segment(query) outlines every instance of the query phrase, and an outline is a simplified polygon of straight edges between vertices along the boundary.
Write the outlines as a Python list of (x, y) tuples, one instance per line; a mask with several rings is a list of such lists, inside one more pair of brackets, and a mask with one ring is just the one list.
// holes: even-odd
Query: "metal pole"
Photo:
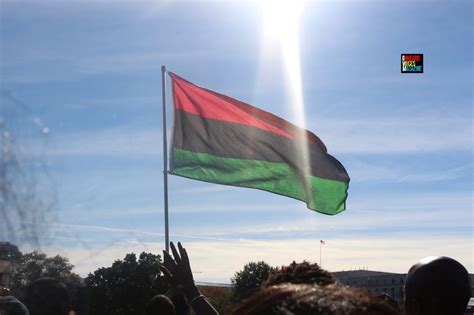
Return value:
[(166, 69), (164, 65), (161, 67), (162, 75), (162, 102), (163, 106), (162, 110), (163, 120), (163, 165), (164, 195), (164, 204), (165, 226), (165, 251), (169, 254), (169, 231), (168, 208), (168, 165), (167, 138), (166, 115), (166, 105), (165, 82), (165, 77)]
[(322, 269), (322, 267), (321, 252), (322, 244), (320, 240), (320, 264), (319, 264)]

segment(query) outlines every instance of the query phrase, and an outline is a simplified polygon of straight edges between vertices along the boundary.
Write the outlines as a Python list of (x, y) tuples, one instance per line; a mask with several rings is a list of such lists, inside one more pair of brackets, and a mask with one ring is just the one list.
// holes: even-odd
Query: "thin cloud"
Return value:
[(62, 108), (81, 109), (89, 109), (101, 107), (106, 108), (111, 110), (119, 108), (126, 108), (132, 105), (134, 106), (146, 107), (155, 106), (161, 102), (160, 94), (155, 96), (151, 96), (145, 97), (136, 96), (108, 98), (102, 98), (88, 99), (83, 101), (71, 103), (66, 103), (61, 105)]
[[(404, 154), (427, 154), (435, 152), (462, 151), (470, 151), (472, 143), (472, 125), (470, 120), (460, 118), (440, 122), (422, 118), (410, 119), (391, 120), (374, 119), (372, 120), (353, 120), (337, 121), (325, 120), (318, 126), (317, 131), (328, 147), (331, 154), (389, 154), (393, 153)], [(148, 155), (162, 155), (161, 142), (162, 132), (158, 129), (147, 129), (134, 125), (126, 125), (90, 132), (82, 132), (54, 136), (54, 129), (50, 140), (53, 147), (47, 153), (54, 155)], [(449, 179), (458, 176), (465, 169), (456, 169), (448, 170), (448, 174), (412, 174), (396, 174), (404, 170), (388, 170), (382, 167), (374, 166), (372, 170), (365, 165), (369, 172), (361, 171), (356, 178), (364, 180), (372, 178), (368, 174), (378, 173), (378, 178), (389, 177), (392, 181), (396, 176), (398, 181), (424, 181)]]
[(471, 164), (458, 167), (433, 171), (425, 171), (418, 169), (409, 168), (402, 164), (390, 167), (382, 165), (372, 164), (358, 162), (350, 163), (347, 166), (352, 182), (364, 182), (368, 181), (372, 182), (395, 183), (414, 183), (435, 182), (458, 179), (467, 175), (470, 174)]
[[(205, 51), (187, 50), (189, 51), (161, 52), (128, 52), (128, 53), (86, 56), (74, 56), (68, 57), (60, 56), (57, 60), (53, 56), (57, 56), (57, 52), (52, 52), (51, 56), (44, 55), (45, 61), (39, 64), (29, 60), (26, 60), (21, 63), (16, 62), (10, 65), (4, 64), (1, 66), (8, 75), (4, 75), (3, 82), (5, 85), (14, 84), (25, 84), (58, 81), (74, 81), (97, 75), (112, 74), (125, 74), (129, 75), (135, 72), (153, 71), (158, 74), (163, 63), (183, 63), (190, 62), (196, 58), (212, 58), (212, 52)], [(31, 64), (32, 67), (36, 67), (36, 71), (25, 72), (20, 65)], [(50, 66), (54, 63), (54, 67)]]
[(108, 73), (127, 72), (131, 71), (155, 69), (155, 70), (159, 70), (163, 61), (179, 60), (201, 58), (209, 57), (209, 51), (188, 51), (178, 52), (167, 52), (155, 53), (151, 52), (147, 53), (138, 52), (132, 52), (124, 54), (117, 54), (110, 56), (102, 56), (89, 58), (80, 62), (77, 68), (80, 74), (88, 75)]
[[(194, 227), (175, 223), (172, 230), (172, 236), (199, 239), (228, 240), (251, 239), (284, 239), (300, 238), (304, 236), (316, 237), (317, 235), (334, 236), (339, 234), (360, 236), (368, 233), (375, 234), (385, 237), (389, 235), (399, 235), (409, 231), (413, 234), (421, 235), (442, 229), (447, 233), (464, 235), (470, 227), (472, 219), (470, 193), (466, 193), (436, 194), (429, 194), (403, 197), (395, 195), (390, 199), (386, 196), (374, 196), (371, 204), (361, 202), (353, 204), (353, 209), (334, 217), (318, 215), (307, 211), (291, 221), (286, 217), (263, 218), (256, 215), (254, 222), (236, 225), (228, 224), (224, 226), (217, 226), (211, 222), (209, 226), (204, 224)], [(69, 224), (57, 226), (57, 236), (76, 235), (80, 238), (88, 235), (94, 238), (113, 239), (120, 241), (124, 241), (133, 237), (140, 237), (144, 240), (163, 239), (163, 232), (141, 228), (127, 228), (111, 226)], [(125, 210), (119, 210), (122, 215), (130, 216), (129, 212)], [(227, 213), (231, 210), (222, 206), (220, 210)], [(456, 209), (450, 212), (445, 209)], [(268, 213), (276, 213), (269, 209)], [(394, 228), (399, 232), (393, 233)]]
[(327, 145), (330, 153), (341, 154), (379, 154), (402, 153), (406, 154), (417, 153), (430, 153), (438, 151), (450, 151), (455, 150), (470, 151), (472, 146), (472, 121), (465, 117), (444, 119), (440, 117), (433, 117), (419, 116), (417, 117), (388, 119), (383, 117), (373, 117), (369, 119), (343, 119), (339, 120), (329, 119), (322, 119), (310, 129), (315, 130)]
[[(472, 223), (472, 216), (471, 207), (472, 197), (470, 192), (461, 193), (456, 192), (452, 193), (435, 193), (407, 195), (395, 194), (379, 194), (368, 198), (364, 196), (348, 204), (348, 211), (333, 217), (314, 214), (310, 217), (310, 212), (305, 213), (292, 221), (285, 217), (280, 219), (276, 217), (260, 220), (256, 219), (254, 223), (236, 226), (214, 227), (204, 234), (225, 237), (244, 237), (260, 235), (270, 238), (284, 235), (290, 238), (303, 234), (318, 231), (326, 233), (336, 233), (340, 231), (355, 233), (366, 231), (372, 232), (376, 231), (380, 234), (384, 234), (386, 230), (398, 229), (403, 230), (407, 229), (423, 231), (436, 230), (440, 228), (458, 230), (463, 227), (469, 228)], [(220, 211), (227, 212), (231, 209), (222, 207)], [(270, 209), (267, 213), (274, 213)], [(291, 208), (287, 207), (286, 211)]]
[[(347, 270), (363, 267), (373, 270), (387, 271), (405, 273), (413, 263), (424, 257), (432, 255), (443, 255), (452, 257), (460, 261), (468, 270), (472, 271), (474, 267), (472, 257), (472, 240), (468, 237), (427, 235), (422, 237), (408, 234), (402, 237), (362, 237), (355, 239), (348, 239), (343, 237), (325, 238), (326, 243), (322, 249), (322, 266), (330, 271)], [(196, 281), (224, 282), (229, 283), (231, 277), (247, 263), (251, 261), (265, 261), (274, 266), (286, 265), (294, 261), (301, 261), (306, 260), (319, 263), (319, 238), (315, 239), (303, 239), (256, 241), (239, 240), (229, 241), (195, 241), (185, 240), (184, 244), (190, 256), (193, 270)], [(109, 266), (117, 259), (121, 259), (128, 253), (150, 252), (161, 255), (163, 244), (159, 243), (141, 243), (134, 241), (129, 241), (106, 246), (86, 248), (63, 248), (56, 245), (44, 249), (49, 255), (61, 254), (67, 256), (75, 266), (75, 271), (84, 276), (98, 268)]]
[[(211, 220), (208, 225), (203, 223), (198, 226), (188, 226), (182, 227), (179, 222), (175, 222), (175, 227), (178, 231), (184, 229), (188, 235), (205, 237), (209, 236), (231, 238), (239, 238), (257, 234), (273, 237), (286, 233), (285, 237), (292, 237), (302, 233), (311, 233), (315, 231), (366, 231), (377, 230), (383, 233), (384, 229), (409, 229), (434, 230), (441, 226), (445, 229), (452, 229), (464, 227), (469, 227), (472, 221), (472, 196), (470, 191), (465, 192), (425, 193), (407, 194), (395, 193), (377, 194), (372, 196), (358, 195), (348, 202), (348, 210), (336, 216), (324, 216), (305, 209), (303, 205), (296, 201), (286, 204), (270, 201), (264, 204), (242, 204), (216, 203), (202, 201), (203, 205), (171, 205), (170, 210), (172, 214), (186, 214), (191, 217), (205, 214), (215, 216), (220, 214), (251, 215), (255, 218), (247, 223), (241, 222), (237, 225), (233, 225), (231, 220), (226, 226), (214, 225)], [(97, 209), (87, 214), (91, 220), (115, 220), (132, 216), (143, 216), (161, 214), (163, 210), (161, 206), (155, 207), (148, 206), (140, 208)], [(285, 215), (291, 211), (295, 213), (294, 219), (290, 219)], [(140, 232), (133, 229), (122, 232)], [(74, 216), (70, 216), (70, 220), (74, 220)], [(121, 232), (121, 228), (113, 232)]]
[(46, 155), (57, 156), (124, 156), (128, 157), (141, 156), (161, 156), (162, 152), (161, 145), (162, 132), (158, 129), (145, 129), (130, 125), (125, 125), (111, 128), (77, 133), (52, 136)]
[[(63, 230), (76, 230), (82, 232), (98, 232), (108, 234), (123, 234), (136, 236), (140, 236), (140, 235), (164, 238), (164, 232), (153, 232), (145, 231), (138, 229), (129, 229), (109, 227), (104, 226), (90, 225), (63, 224), (55, 226)], [(175, 233), (171, 233), (170, 236), (173, 238), (196, 239), (201, 240), (226, 241), (230, 241), (233, 239), (229, 238), (215, 237), (200, 235), (195, 235)], [(62, 237), (69, 240), (73, 240), (73, 238), (65, 236), (58, 236), (59, 240)], [(84, 239), (85, 243), (87, 243), (88, 239)]]

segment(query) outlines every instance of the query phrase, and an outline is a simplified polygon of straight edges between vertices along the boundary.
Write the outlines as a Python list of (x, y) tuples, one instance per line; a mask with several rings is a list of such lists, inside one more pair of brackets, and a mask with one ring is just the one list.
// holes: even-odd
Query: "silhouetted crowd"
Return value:
[[(468, 272), (460, 263), (450, 257), (427, 257), (412, 266), (407, 274), (404, 291), (404, 305), (400, 306), (390, 295), (384, 293), (375, 295), (361, 289), (343, 285), (334, 278), (332, 274), (320, 268), (317, 264), (295, 263), (273, 270), (258, 291), (235, 307), (229, 314), (234, 315), (355, 315), (363, 314), (380, 315), (402, 314), (413, 315), (463, 315), (471, 295), (471, 286)], [(177, 248), (171, 243), (172, 256), (164, 251), (164, 260), (161, 270), (166, 280), (174, 293), (171, 299), (164, 295), (157, 295), (150, 300), (146, 307), (145, 315), (217, 315), (217, 311), (195, 285), (187, 252), (179, 242)], [(9, 294), (9, 290), (0, 287), (0, 315), (67, 315), (71, 312), (67, 288), (63, 283), (52, 278), (42, 278), (29, 285), (26, 290), (23, 303)]]

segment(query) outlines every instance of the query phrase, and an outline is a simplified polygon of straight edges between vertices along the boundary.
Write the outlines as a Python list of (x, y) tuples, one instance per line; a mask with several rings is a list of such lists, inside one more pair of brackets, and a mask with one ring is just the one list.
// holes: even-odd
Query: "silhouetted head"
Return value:
[(284, 283), (303, 284), (303, 283), (307, 284), (328, 285), (336, 282), (336, 279), (332, 275), (332, 274), (323, 269), (317, 264), (310, 264), (309, 262), (303, 261), (302, 263), (298, 263), (294, 262), (288, 266), (284, 266), (280, 268), (277, 268), (271, 272), (268, 279), (261, 285), (265, 287), (279, 284)]
[(148, 304), (146, 308), (146, 315), (175, 315), (175, 308), (172, 301), (166, 296), (164, 295), (157, 295), (151, 299)]
[(471, 291), (469, 275), (467, 271), (460, 263), (453, 259), (448, 257), (426, 257), (411, 267), (407, 275), (405, 286), (405, 310), (408, 315), (422, 315), (426, 314), (433, 315), (452, 315), (463, 314), (469, 300)]
[(340, 284), (333, 284), (322, 286), (303, 284), (291, 284), (287, 283), (274, 286), (264, 287), (259, 290), (251, 297), (245, 300), (233, 311), (233, 315), (247, 314), (248, 315), (324, 315), (336, 314), (355, 315), (394, 315), (399, 313), (383, 300), (375, 297), (359, 289), (344, 286)]
[(0, 314), (3, 315), (28, 315), (29, 313), (26, 307), (19, 301), (14, 297), (12, 296), (0, 296)]
[(25, 303), (31, 315), (42, 315), (46, 314), (51, 315), (68, 315), (70, 308), (70, 303), (68, 291), (65, 285), (61, 282), (53, 278), (42, 278), (27, 286), (25, 293)]

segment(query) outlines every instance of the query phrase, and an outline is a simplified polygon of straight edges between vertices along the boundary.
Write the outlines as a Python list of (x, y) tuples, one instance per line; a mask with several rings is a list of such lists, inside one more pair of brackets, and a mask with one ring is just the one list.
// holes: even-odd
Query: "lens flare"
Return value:
[[(299, 28), (300, 17), (303, 11), (304, 2), (295, 0), (291, 1), (286, 0), (260, 1), (263, 12), (263, 42), (262, 52), (269, 53), (268, 46), (276, 43), (280, 51), (283, 64), (285, 71), (288, 90), (291, 100), (293, 119), (298, 126), (306, 129), (305, 110), (304, 104), (300, 57)], [(298, 138), (303, 153), (302, 160), (304, 169), (309, 170), (309, 162), (308, 145), (305, 136), (301, 134)], [(263, 55), (261, 58), (261, 63), (268, 59)]]

